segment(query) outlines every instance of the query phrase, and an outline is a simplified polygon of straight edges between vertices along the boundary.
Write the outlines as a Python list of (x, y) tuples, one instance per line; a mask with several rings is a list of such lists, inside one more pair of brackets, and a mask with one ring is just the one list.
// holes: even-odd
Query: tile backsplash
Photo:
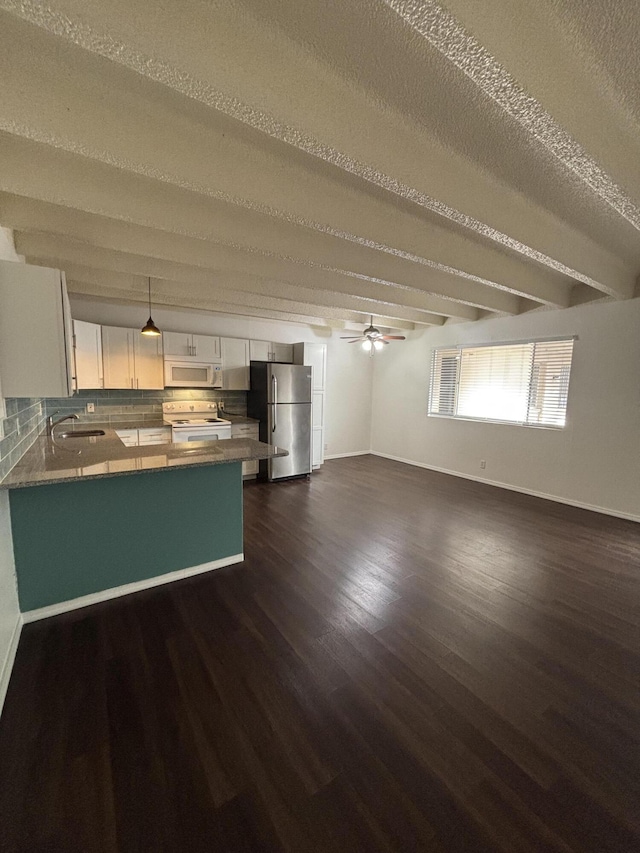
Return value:
[[(247, 392), (203, 389), (127, 390), (85, 390), (77, 392), (73, 397), (56, 399), (48, 398), (43, 401), (45, 406), (45, 417), (57, 413), (56, 418), (69, 414), (77, 414), (80, 420), (87, 422), (136, 421), (156, 421), (162, 417), (162, 402), (174, 400), (209, 400), (221, 403), (229, 414), (246, 415), (247, 405)], [(87, 413), (86, 408), (91, 402), (95, 407), (95, 412), (91, 414)]]
[(5, 401), (6, 417), (0, 420), (0, 481), (4, 478), (33, 443), (43, 428), (45, 419), (44, 400), (37, 398), (7, 398)]

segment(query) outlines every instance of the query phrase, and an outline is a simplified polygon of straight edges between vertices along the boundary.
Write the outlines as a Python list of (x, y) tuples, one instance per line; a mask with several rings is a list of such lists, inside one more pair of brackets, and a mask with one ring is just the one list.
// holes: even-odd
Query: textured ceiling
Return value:
[(146, 276), (151, 276), (154, 303), (337, 326), (359, 323), (372, 313), (379, 325), (407, 329), (634, 296), (640, 261), (640, 101), (638, 97), (640, 5), (636, 0), (449, 0), (442, 4), (414, 0), (59, 0), (0, 0), (0, 224), (15, 229), (17, 249), (31, 262), (64, 268), (71, 292), (136, 302), (146, 297)]

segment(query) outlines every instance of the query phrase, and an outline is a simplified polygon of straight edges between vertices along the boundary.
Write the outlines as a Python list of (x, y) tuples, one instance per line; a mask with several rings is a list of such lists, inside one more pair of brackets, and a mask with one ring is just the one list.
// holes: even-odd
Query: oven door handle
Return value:
[(277, 377), (272, 374), (273, 404), (273, 421), (272, 432), (275, 432), (277, 427), (277, 403), (278, 405), (277, 393), (278, 389), (277, 384)]

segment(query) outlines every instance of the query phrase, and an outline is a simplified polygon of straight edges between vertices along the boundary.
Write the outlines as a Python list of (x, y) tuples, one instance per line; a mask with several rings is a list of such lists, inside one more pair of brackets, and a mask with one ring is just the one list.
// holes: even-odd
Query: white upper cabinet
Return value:
[(164, 332), (164, 355), (168, 358), (177, 358), (195, 360), (206, 362), (218, 361), (221, 359), (220, 338), (216, 336), (201, 335), (173, 332)]
[(104, 387), (116, 389), (164, 389), (164, 379), (162, 337), (148, 337), (141, 335), (139, 330), (107, 326), (102, 326), (102, 341), (104, 372)]
[(259, 361), (271, 361), (271, 343), (266, 341), (250, 340), (250, 360)]
[(250, 360), (277, 362), (293, 363), (293, 345), (274, 342), (250, 340)]
[(208, 362), (221, 360), (221, 342), (220, 337), (204, 335), (192, 335), (193, 340), (192, 343), (194, 356), (197, 360)]
[(193, 336), (191, 334), (172, 332), (163, 332), (163, 340), (164, 356), (169, 358), (174, 357), (186, 358), (191, 357), (192, 343)]
[(222, 387), (226, 390), (249, 390), (250, 385), (249, 374), (250, 348), (248, 340), (232, 338), (221, 338), (222, 370), (223, 374)]
[(2, 389), (4, 397), (69, 397), (72, 392), (73, 355), (72, 346), (73, 333), (64, 274), (59, 270), (6, 261), (0, 261), (0, 373), (2, 377)]
[(139, 330), (132, 330), (134, 349), (134, 376), (136, 389), (164, 389), (164, 382), (163, 340), (161, 336), (142, 336)]
[(293, 344), (272, 343), (272, 360), (276, 362), (293, 363)]
[(75, 320), (73, 321), (74, 337), (75, 389), (102, 389), (104, 384), (103, 371), (101, 326), (97, 324)]
[(115, 389), (134, 388), (134, 355), (131, 340), (131, 330), (119, 327), (102, 326), (102, 341), (104, 372), (104, 387)]

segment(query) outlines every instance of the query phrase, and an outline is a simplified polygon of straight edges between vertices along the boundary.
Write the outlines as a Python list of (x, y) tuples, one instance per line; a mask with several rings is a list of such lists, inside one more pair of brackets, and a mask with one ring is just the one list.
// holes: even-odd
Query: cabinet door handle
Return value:
[(136, 388), (140, 389), (139, 388), (139, 379), (136, 379)]

